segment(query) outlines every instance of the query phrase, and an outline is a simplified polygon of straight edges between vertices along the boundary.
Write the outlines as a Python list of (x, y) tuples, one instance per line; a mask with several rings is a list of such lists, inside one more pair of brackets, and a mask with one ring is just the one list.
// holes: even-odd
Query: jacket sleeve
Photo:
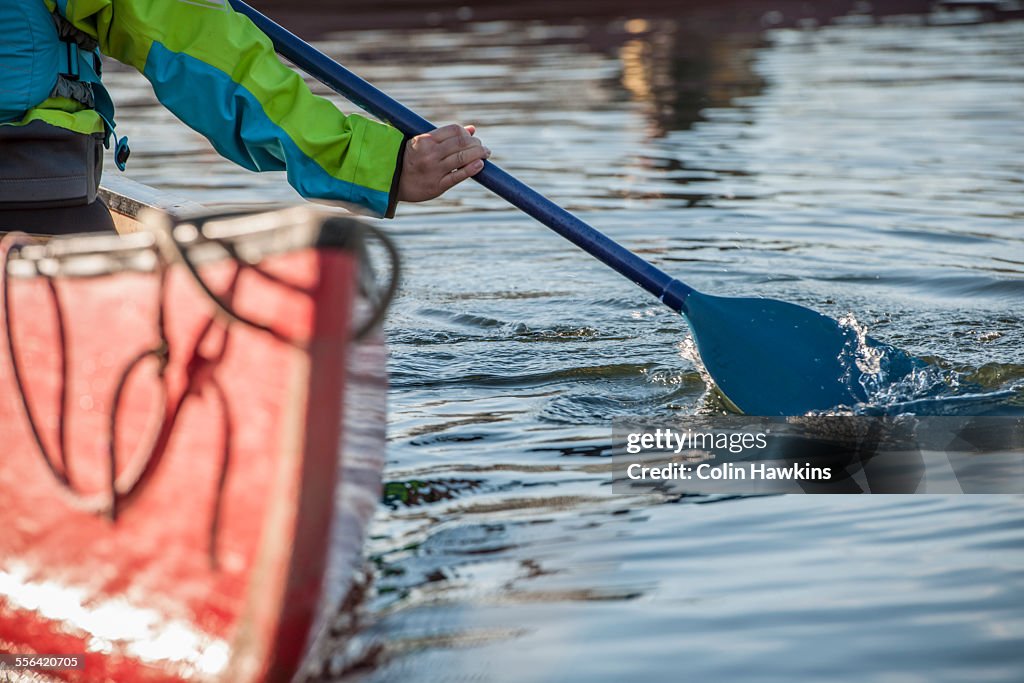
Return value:
[(326, 99), (313, 95), (300, 76), (279, 60), (268, 37), (222, 0), (65, 0), (64, 14), (76, 27), (96, 37), (102, 52), (141, 71), (150, 82), (159, 101), (190, 127), (207, 137), (221, 155), (252, 171), (286, 170), (288, 181), (302, 196), (357, 204), (377, 215), (393, 215), (404, 137), (398, 130), (358, 115), (345, 115)]

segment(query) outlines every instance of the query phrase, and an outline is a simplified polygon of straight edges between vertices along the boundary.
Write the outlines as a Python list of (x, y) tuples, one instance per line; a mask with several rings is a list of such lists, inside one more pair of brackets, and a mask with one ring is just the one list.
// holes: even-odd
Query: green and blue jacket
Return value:
[[(301, 77), (278, 60), (270, 40), (245, 17), (233, 11), (224, 0), (0, 0), (0, 22), (6, 29), (0, 48), (0, 124), (23, 125), (36, 120), (80, 133), (103, 133), (113, 127), (98, 102), (91, 107), (55, 86), (61, 66), (69, 61), (61, 52), (68, 46), (58, 38), (59, 23), (69, 25), (99, 46), (99, 51), (137, 69), (149, 80), (159, 101), (190, 127), (207, 137), (220, 154), (251, 171), (286, 170), (288, 181), (303, 197), (354, 203), (377, 215), (393, 215), (404, 136), (396, 129), (361, 116), (343, 114), (329, 100), (313, 95)], [(54, 22), (53, 13), (67, 21)]]

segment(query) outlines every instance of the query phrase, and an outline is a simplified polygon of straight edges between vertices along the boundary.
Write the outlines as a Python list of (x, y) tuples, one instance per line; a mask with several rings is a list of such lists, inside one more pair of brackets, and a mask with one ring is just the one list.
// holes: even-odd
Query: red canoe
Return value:
[[(363, 530), (378, 500), (385, 428), (385, 353), (379, 332), (364, 330), (370, 304), (361, 295), (366, 277), (362, 223), (298, 208), (200, 221), (151, 211), (153, 227), (124, 236), (77, 236), (35, 245), (8, 235), (0, 252), (0, 302), (0, 653), (84, 655), (84, 666), (45, 673), (67, 681), (289, 681), (333, 608), (339, 605), (361, 552)], [(134, 189), (106, 194), (122, 228), (130, 224), (141, 206), (155, 201)]]

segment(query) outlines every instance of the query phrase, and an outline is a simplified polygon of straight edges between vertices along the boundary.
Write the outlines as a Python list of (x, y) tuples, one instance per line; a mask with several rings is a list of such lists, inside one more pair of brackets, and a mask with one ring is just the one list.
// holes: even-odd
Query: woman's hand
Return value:
[(406, 144), (398, 190), (398, 201), (421, 202), (436, 198), (455, 185), (478, 173), (483, 167), (483, 161), (492, 153), (474, 136), (476, 127), (451, 124), (412, 138)]

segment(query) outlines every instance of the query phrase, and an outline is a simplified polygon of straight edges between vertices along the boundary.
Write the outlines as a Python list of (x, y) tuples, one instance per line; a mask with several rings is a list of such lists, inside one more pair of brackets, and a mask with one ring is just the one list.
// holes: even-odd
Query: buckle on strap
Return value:
[(61, 54), (60, 62), (58, 66), (58, 74), (69, 80), (96, 83), (100, 82), (102, 73), (102, 60), (97, 51), (84, 50), (76, 43), (69, 40), (63, 41), (66, 49)]
[(81, 55), (79, 47), (76, 43), (69, 41), (64, 41), (66, 49), (63, 58), (62, 62), (59, 66), (59, 75), (63, 76), (67, 79), (77, 81), (80, 77), (80, 61)]

